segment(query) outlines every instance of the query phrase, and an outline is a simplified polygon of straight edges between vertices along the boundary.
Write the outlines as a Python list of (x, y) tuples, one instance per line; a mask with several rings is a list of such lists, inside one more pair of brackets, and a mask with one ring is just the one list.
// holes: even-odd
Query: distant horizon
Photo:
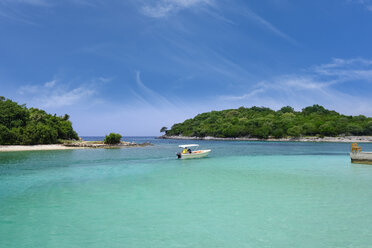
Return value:
[(157, 136), (161, 127), (181, 122), (199, 113), (245, 106), (265, 106), (275, 110), (288, 105), (297, 110), (315, 103), (343, 114), (372, 116), (372, 51), (369, 46), (372, 42), (372, 1), (345, 0), (335, 1), (300, 1), (182, 0), (129, 1), (73, 0), (51, 1), (41, 0), (13, 1), (3, 0), (0, 4), (0, 28), (4, 34), (0, 40), (0, 94), (21, 104), (26, 103), (28, 107), (36, 107), (58, 115), (69, 114), (74, 127), (79, 134), (116, 132), (130, 135)]
[[(123, 137), (158, 137), (164, 134), (164, 132), (162, 133), (159, 132), (159, 134), (153, 135), (123, 135)], [(81, 137), (103, 137), (109, 133), (102, 135), (78, 135)], [(338, 112), (339, 114), (347, 116), (359, 116), (363, 114), (349, 115), (348, 115), (341, 113)], [(249, 106), (251, 107), (246, 107), (244, 108), (259, 107), (266, 108), (268, 107), (262, 106)], [(299, 112), (301, 112), (303, 108), (301, 109), (294, 109), (294, 111)], [(202, 112), (204, 113), (208, 113), (216, 110), (212, 110), (210, 111)], [(334, 111), (336, 110), (330, 109), (326, 109), (330, 111)], [(272, 110), (277, 111), (281, 109), (281, 108)], [(371, 118), (372, 116), (366, 116), (367, 118)], [(166, 128), (170, 129), (172, 126), (172, 125)], [(314, 104), (310, 106), (313, 106), (318, 104)], [(287, 107), (288, 105), (286, 106), (281, 106), (283, 107)], [(192, 117), (190, 118), (194, 118), (196, 115)], [(202, 114), (202, 113), (198, 113), (197, 116), (198, 114)], [(309, 106), (305, 106), (305, 107), (309, 107)], [(229, 109), (225, 109), (223, 110), (227, 110)], [(186, 120), (185, 118), (184, 122)], [(240, 106), (243, 107), (245, 106)], [(175, 124), (177, 123), (172, 123)], [(291, 107), (290, 105), (289, 107)], [(237, 109), (236, 107), (235, 109)], [(183, 122), (182, 120), (181, 122)]]
[[(231, 109), (237, 109), (241, 107), (248, 108), (257, 107), (268, 108), (273, 110), (276, 111), (280, 110), (283, 107), (287, 107), (287, 106), (291, 107), (295, 110), (293, 111), (299, 112), (303, 111), (301, 110), (306, 107), (307, 107), (315, 105), (319, 105), (322, 106), (322, 105), (314, 103), (314, 104), (308, 106), (304, 106), (304, 107), (300, 109), (298, 109), (294, 108), (292, 106), (288, 105), (281, 106), (275, 109), (274, 108), (270, 108), (266, 106), (241, 106), (237, 108), (229, 108), (218, 110), (208, 110), (204, 112), (198, 113), (195, 114), (195, 115), (183, 120), (179, 122), (172, 123), (172, 124), (168, 126), (164, 126), (169, 129), (171, 128), (173, 124), (180, 123), (184, 122), (185, 120), (194, 118), (195, 116), (199, 114), (206, 113), (214, 111), (221, 111)], [(77, 131), (80, 137), (103, 137), (108, 134), (113, 132), (115, 133), (119, 133), (123, 135), (123, 137), (158, 137), (164, 134), (164, 132), (160, 132), (161, 127), (165, 127), (163, 126), (162, 126), (157, 129), (159, 130), (157, 134), (151, 134), (141, 135), (135, 134), (125, 135), (126, 132), (125, 132), (115, 131), (110, 130), (106, 132), (99, 135), (81, 135), (80, 136), (79, 131)], [(364, 114), (359, 114), (349, 115), (338, 111), (334, 109), (332, 109), (324, 108), (330, 111), (335, 111), (342, 115), (349, 116), (357, 116), (362, 115)], [(52, 115), (57, 114), (55, 115), (62, 116), (66, 114), (69, 115), (69, 113), (58, 114), (56, 113), (48, 113)], [(28, 109), (29, 108), (34, 108), (31, 106), (27, 106), (29, 105), (25, 104)], [(76, 131), (74, 124), (72, 121), (73, 127)], [(18, 101), (18, 104), (23, 104), (25, 103), (19, 103)], [(5, 99), (10, 99), (6, 97), (5, 97)], [(372, 117), (367, 115), (366, 117)]]

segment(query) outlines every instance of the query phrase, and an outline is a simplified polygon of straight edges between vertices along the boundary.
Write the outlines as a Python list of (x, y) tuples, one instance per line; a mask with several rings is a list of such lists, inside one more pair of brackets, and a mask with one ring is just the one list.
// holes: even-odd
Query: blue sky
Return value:
[(57, 114), (69, 113), (75, 128), (80, 135), (103, 135), (113, 131), (128, 135), (158, 135), (161, 127), (180, 122), (201, 112), (246, 106), (264, 106), (276, 109), (288, 104), (299, 110), (307, 105), (320, 104), (345, 114), (364, 114), (372, 117), (372, 0), (327, 0), (323, 1), (277, 0), (77, 0), (0, 0), (0, 94), (31, 107), (38, 107)]

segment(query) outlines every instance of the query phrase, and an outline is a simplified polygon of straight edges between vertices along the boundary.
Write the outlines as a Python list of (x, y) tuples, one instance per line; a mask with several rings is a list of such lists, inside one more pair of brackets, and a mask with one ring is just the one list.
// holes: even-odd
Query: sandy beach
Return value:
[(272, 138), (266, 139), (261, 139), (244, 137), (236, 138), (228, 138), (208, 137), (210, 136), (204, 137), (196, 137), (174, 136), (161, 136), (158, 138), (165, 139), (169, 139), (192, 140), (218, 140), (225, 141), (223, 140), (230, 141), (270, 141), (293, 142), (336, 142), (355, 143), (353, 142), (360, 143), (371, 143), (372, 141), (372, 136), (352, 136), (332, 137), (322, 137), (324, 138), (316, 137), (311, 137), (289, 138), (284, 138), (276, 139)]
[(68, 147), (61, 144), (52, 144), (50, 145), (1, 145), (0, 148), (0, 152), (4, 152), (23, 151), (32, 151), (51, 150), (61, 150), (80, 149), (85, 149), (81, 147)]

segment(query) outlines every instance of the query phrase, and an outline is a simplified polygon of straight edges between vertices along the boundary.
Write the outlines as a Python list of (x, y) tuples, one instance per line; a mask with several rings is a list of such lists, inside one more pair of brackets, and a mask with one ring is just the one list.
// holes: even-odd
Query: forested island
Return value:
[(60, 140), (79, 140), (78, 134), (77, 134), (72, 127), (72, 123), (69, 119), (69, 115), (59, 116), (49, 114), (42, 110), (35, 108), (28, 108), (2, 96), (0, 96), (0, 145), (25, 145), (48, 144), (56, 144), (60, 142)]
[(20, 151), (43, 150), (57, 150), (72, 149), (95, 148), (111, 148), (134, 147), (140, 147), (153, 145), (147, 142), (139, 144), (132, 142), (128, 142), (122, 141), (122, 135), (117, 133), (111, 133), (105, 136), (104, 141), (85, 141), (79, 138), (78, 134), (74, 130), (67, 114), (63, 116), (51, 115), (42, 110), (35, 108), (28, 108), (0, 95), (0, 152), (5, 151)]
[(318, 105), (314, 105), (302, 109), (302, 111), (295, 111), (291, 106), (286, 106), (277, 111), (264, 107), (253, 107), (249, 108), (241, 107), (237, 109), (231, 109), (219, 111), (213, 111), (200, 114), (191, 119), (186, 120), (182, 123), (174, 124), (169, 131), (164, 126), (161, 131), (165, 131), (164, 138), (171, 137), (192, 137), (241, 138), (239, 137), (250, 138), (265, 139), (272, 138), (277, 139), (291, 137), (295, 138), (309, 136), (325, 137), (326, 136), (331, 137), (352, 135), (359, 136), (365, 136), (372, 135), (372, 119), (363, 115), (353, 116), (348, 116), (340, 114), (335, 111), (326, 109), (322, 106)]

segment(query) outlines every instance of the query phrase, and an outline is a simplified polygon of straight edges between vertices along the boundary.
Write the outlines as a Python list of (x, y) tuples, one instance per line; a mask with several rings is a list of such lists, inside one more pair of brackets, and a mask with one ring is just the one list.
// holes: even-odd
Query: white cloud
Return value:
[(359, 91), (361, 86), (369, 86), (372, 79), (372, 60), (358, 59), (335, 59), (330, 63), (313, 67), (304, 73), (280, 76), (268, 81), (259, 82), (246, 93), (238, 95), (230, 95), (220, 96), (220, 99), (228, 103), (239, 105), (257, 105), (278, 108), (285, 105), (290, 105), (299, 108), (314, 104), (321, 104), (329, 108), (334, 109), (347, 114), (361, 114), (372, 115), (372, 98), (358, 94), (345, 91), (344, 88), (338, 86), (347, 84), (352, 85), (358, 82)]
[(107, 83), (112, 80), (111, 78), (99, 77), (100, 78), (95, 78), (82, 83), (72, 82), (64, 82), (58, 79), (54, 79), (43, 84), (31, 85), (24, 85), (19, 88), (18, 93), (32, 106), (36, 106), (42, 108), (58, 108), (68, 106), (72, 106), (85, 101), (89, 101), (93, 95), (98, 94), (98, 87), (102, 84)]
[(57, 81), (54, 79), (54, 80), (46, 82), (44, 85), (45, 87), (49, 88), (54, 87)]
[(94, 90), (92, 90), (85, 87), (79, 87), (68, 91), (54, 92), (53, 91), (52, 95), (46, 98), (41, 99), (41, 103), (43, 107), (52, 107), (56, 108), (60, 107), (73, 105), (80, 101), (85, 100), (86, 100), (86, 98), (91, 96), (95, 94), (97, 92)]
[(208, 5), (212, 5), (212, 0), (159, 0), (161, 1), (156, 1), (156, 3), (150, 3), (152, 4), (146, 3), (146, 4), (142, 6), (142, 13), (147, 16), (155, 18), (160, 18), (165, 17), (173, 13), (175, 13), (181, 10), (191, 8), (195, 8), (204, 6)]
[(368, 60), (361, 58), (355, 58), (353, 59), (334, 59), (331, 63), (318, 66), (314, 67), (314, 71), (319, 75), (324, 76), (331, 77), (337, 82), (343, 82), (347, 81), (356, 80), (372, 81), (372, 60)]
[(24, 85), (19, 88), (18, 93), (22, 95), (27, 94), (32, 94), (36, 93), (40, 90), (40, 86), (36, 85)]

